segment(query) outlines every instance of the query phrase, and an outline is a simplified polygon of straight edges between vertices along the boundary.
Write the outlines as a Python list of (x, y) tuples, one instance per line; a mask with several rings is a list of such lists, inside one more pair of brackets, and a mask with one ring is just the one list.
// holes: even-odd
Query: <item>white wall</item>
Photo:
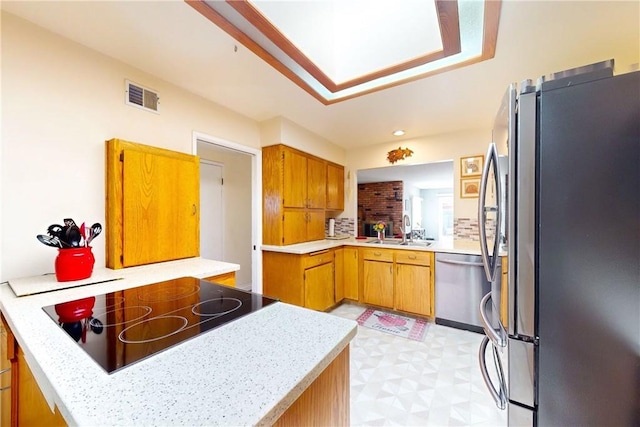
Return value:
[[(203, 159), (219, 162), (223, 164), (223, 224), (220, 224), (220, 232), (223, 233), (224, 248), (222, 261), (240, 264), (241, 268), (236, 274), (236, 281), (239, 285), (252, 283), (251, 271), (252, 267), (252, 238), (251, 233), (252, 229), (250, 225), (252, 220), (251, 197), (252, 184), (251, 155), (239, 153), (228, 150), (215, 149), (211, 144), (198, 143), (198, 155)], [(257, 215), (256, 220), (261, 220), (260, 215)], [(201, 222), (206, 219), (201, 216)]]
[[(256, 148), (260, 147), (260, 128), (256, 122), (106, 56), (44, 30), (3, 11), (1, 28), (2, 68), (2, 150), (0, 179), (2, 199), (0, 236), (2, 257), (0, 280), (52, 272), (56, 249), (46, 247), (36, 240), (36, 234), (45, 234), (47, 225), (60, 222), (66, 217), (72, 217), (78, 222), (101, 222), (104, 226), (105, 196), (104, 140), (115, 138), (191, 153), (193, 132), (198, 131)], [(151, 113), (124, 105), (124, 82), (125, 78), (160, 92), (160, 114)], [(105, 238), (100, 235), (93, 243), (97, 266), (105, 266)]]
[(417, 138), (391, 142), (349, 150), (346, 154), (345, 174), (347, 178), (345, 196), (345, 210), (341, 216), (355, 218), (357, 214), (356, 198), (357, 194), (357, 181), (354, 175), (356, 170), (388, 166), (387, 153), (399, 146), (413, 150), (413, 156), (402, 160), (395, 164), (420, 164), (448, 160), (453, 160), (454, 178), (454, 217), (459, 218), (475, 218), (477, 214), (477, 199), (460, 199), (460, 157), (482, 154), (484, 155), (491, 140), (491, 130), (489, 129), (469, 130), (430, 137)]

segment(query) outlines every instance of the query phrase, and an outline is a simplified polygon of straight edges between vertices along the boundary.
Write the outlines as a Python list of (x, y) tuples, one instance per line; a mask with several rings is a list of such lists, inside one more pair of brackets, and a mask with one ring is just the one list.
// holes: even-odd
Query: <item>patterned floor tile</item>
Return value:
[[(494, 427), (506, 426), (506, 412), (498, 410), (485, 387), (477, 361), (477, 354), (482, 338), (480, 334), (460, 330), (430, 323), (424, 341), (420, 342), (402, 338), (360, 326), (357, 335), (351, 343), (351, 426), (461, 426)], [(354, 304), (343, 304), (330, 312), (335, 315), (354, 320), (364, 311), (364, 307)]]

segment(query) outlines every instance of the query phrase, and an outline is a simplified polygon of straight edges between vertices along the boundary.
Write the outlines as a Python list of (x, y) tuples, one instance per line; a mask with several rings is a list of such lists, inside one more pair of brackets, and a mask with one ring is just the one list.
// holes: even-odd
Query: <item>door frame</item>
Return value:
[(260, 149), (242, 145), (225, 139), (194, 131), (192, 138), (192, 154), (197, 155), (197, 150), (198, 142), (206, 143), (234, 150), (251, 156), (251, 172), (252, 192), (251, 199), (252, 221), (251, 227), (252, 243), (252, 291), (258, 293), (262, 294), (263, 289), (262, 280), (262, 253), (261, 249), (262, 241), (262, 153)]

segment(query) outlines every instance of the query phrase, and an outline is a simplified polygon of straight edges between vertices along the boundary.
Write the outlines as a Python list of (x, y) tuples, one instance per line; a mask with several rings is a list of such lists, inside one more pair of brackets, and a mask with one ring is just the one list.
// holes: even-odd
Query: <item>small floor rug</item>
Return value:
[(359, 325), (412, 340), (423, 341), (427, 330), (428, 324), (425, 320), (412, 318), (388, 313), (383, 311), (372, 309), (367, 309), (356, 319)]

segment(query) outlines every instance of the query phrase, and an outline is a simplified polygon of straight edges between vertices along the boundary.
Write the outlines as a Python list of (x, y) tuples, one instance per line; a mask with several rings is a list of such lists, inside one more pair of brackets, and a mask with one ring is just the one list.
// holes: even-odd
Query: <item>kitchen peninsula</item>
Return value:
[[(305, 404), (314, 404), (324, 399), (332, 410), (324, 411), (337, 423), (347, 425), (349, 418), (349, 396), (348, 345), (356, 332), (356, 322), (278, 302), (274, 303), (109, 374), (91, 359), (45, 312), (41, 307), (109, 292), (187, 276), (205, 278), (235, 271), (238, 265), (195, 258), (117, 270), (95, 269), (94, 279), (112, 275), (117, 280), (17, 297), (9, 284), (0, 285), (0, 309), (39, 387), (52, 410), (57, 409), (68, 425), (269, 425), (292, 420), (287, 416), (308, 416), (303, 409), (294, 415), (290, 413)], [(334, 393), (323, 392), (321, 388), (327, 385), (327, 374)], [(51, 287), (59, 285), (51, 274)]]

